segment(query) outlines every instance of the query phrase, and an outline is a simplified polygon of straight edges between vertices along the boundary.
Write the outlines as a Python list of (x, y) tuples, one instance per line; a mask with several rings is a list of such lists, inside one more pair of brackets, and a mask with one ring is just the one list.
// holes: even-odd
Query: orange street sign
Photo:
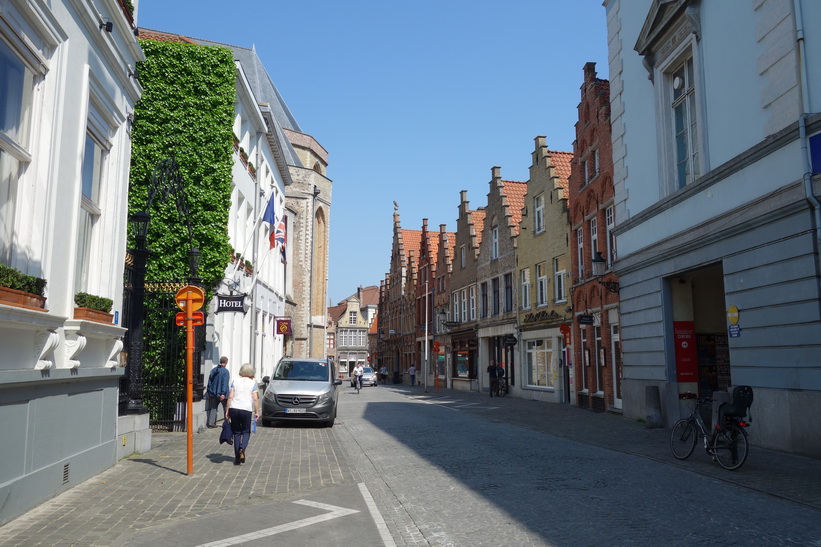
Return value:
[[(192, 326), (199, 326), (204, 324), (204, 312), (192, 312)], [(176, 326), (185, 326), (186, 320), (186, 312), (177, 312), (176, 317)]]
[(179, 308), (184, 311), (186, 310), (186, 304), (190, 299), (191, 303), (192, 312), (198, 310), (204, 305), (204, 293), (202, 289), (193, 285), (187, 285), (179, 290), (175, 295), (176, 302)]

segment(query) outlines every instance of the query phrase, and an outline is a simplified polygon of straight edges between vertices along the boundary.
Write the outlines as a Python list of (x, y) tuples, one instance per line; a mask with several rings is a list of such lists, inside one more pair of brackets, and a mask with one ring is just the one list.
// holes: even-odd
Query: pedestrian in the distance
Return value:
[(213, 368), (210, 373), (207, 387), (207, 391), (209, 406), (207, 417), (207, 428), (215, 428), (220, 404), (223, 406), (223, 414), (227, 413), (227, 400), (229, 395), (230, 383), (230, 373), (227, 368), (228, 358), (225, 356), (221, 356), (218, 366)]
[(498, 377), (499, 371), (496, 365), (495, 361), (491, 360), (487, 370), (489, 376), (490, 384), (490, 397), (493, 397), (498, 390)]
[(409, 377), (410, 375), (410, 380), (411, 386), (415, 386), (416, 368), (413, 364), (409, 367), (408, 371)]
[(239, 376), (231, 384), (227, 406), (226, 419), (230, 420), (232, 431), (234, 438), (233, 444), (235, 452), (234, 466), (245, 462), (245, 452), (250, 439), (252, 420), (257, 420), (259, 415), (259, 401), (257, 384), (254, 379), (254, 367), (246, 362), (239, 370)]
[(387, 384), (387, 370), (386, 366), (383, 365), (380, 369), (380, 374), (382, 381), (383, 384)]

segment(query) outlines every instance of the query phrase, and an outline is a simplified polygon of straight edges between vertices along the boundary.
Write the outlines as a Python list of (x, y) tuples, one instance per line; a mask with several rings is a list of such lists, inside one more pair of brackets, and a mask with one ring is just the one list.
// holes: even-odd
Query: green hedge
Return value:
[(93, 295), (83, 292), (78, 292), (74, 297), (75, 306), (88, 308), (106, 313), (110, 313), (114, 302), (108, 298)]
[(0, 264), (0, 286), (29, 293), (43, 297), (45, 292), (46, 280), (30, 275), (24, 274), (13, 268)]

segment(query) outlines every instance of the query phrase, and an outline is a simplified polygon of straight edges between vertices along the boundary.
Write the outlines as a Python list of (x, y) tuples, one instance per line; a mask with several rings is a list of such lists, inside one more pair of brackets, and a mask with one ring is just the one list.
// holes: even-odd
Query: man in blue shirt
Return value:
[(225, 414), (229, 392), (230, 382), (230, 373), (227, 369), (228, 357), (222, 356), (219, 361), (219, 365), (211, 370), (207, 386), (207, 393), (209, 400), (209, 406), (207, 418), (207, 427), (212, 428), (216, 427), (217, 413), (220, 404), (222, 404), (223, 410), (222, 414)]

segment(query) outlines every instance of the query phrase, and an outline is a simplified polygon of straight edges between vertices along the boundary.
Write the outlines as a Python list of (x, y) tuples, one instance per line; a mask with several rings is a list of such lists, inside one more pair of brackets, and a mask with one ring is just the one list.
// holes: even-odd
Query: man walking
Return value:
[(409, 377), (410, 375), (410, 380), (411, 386), (415, 386), (416, 367), (412, 364), (409, 368), (408, 371)]
[(225, 356), (221, 356), (218, 366), (213, 368), (210, 373), (207, 388), (207, 393), (209, 400), (209, 408), (207, 416), (207, 427), (212, 428), (216, 427), (217, 413), (218, 408), (222, 403), (223, 410), (222, 414), (226, 414), (227, 403), (230, 385), (230, 373), (227, 369), (228, 358)]
[(489, 376), (490, 384), (490, 397), (494, 397), (494, 393), (498, 391), (498, 381), (499, 370), (495, 363), (495, 361), (491, 360), (487, 370)]

